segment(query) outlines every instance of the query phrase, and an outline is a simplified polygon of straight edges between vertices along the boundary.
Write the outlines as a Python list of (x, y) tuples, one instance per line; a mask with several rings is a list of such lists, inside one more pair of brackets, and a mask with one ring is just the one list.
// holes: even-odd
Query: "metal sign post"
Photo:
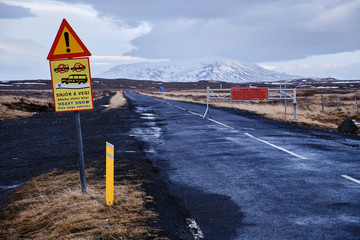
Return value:
[(76, 123), (77, 131), (78, 149), (79, 160), (78, 160), (80, 172), (81, 187), (82, 191), (83, 194), (87, 194), (86, 180), (85, 173), (84, 155), (83, 150), (82, 136), (81, 127), (80, 115), (79, 111), (76, 111), (75, 114)]
[(90, 68), (89, 60), (86, 56), (91, 56), (91, 54), (71, 27), (67, 21), (63, 19), (47, 58), (50, 63), (50, 67), (52, 83), (54, 102), (55, 112), (68, 112), (75, 111), (75, 116), (78, 148), (80, 176), (82, 193), (87, 195), (84, 158), (80, 116), (79, 111), (90, 110), (94, 109), (91, 83)]

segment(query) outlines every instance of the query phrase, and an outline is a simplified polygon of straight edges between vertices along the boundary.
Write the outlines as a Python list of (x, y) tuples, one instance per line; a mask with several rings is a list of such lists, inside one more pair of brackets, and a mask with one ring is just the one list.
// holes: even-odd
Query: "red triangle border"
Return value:
[[(64, 18), (61, 24), (50, 51), (47, 57), (48, 60), (52, 60), (65, 59), (71, 58), (82, 57), (91, 56), (91, 54), (72, 28), (66, 20), (65, 18)], [(68, 29), (74, 38), (84, 51), (85, 52), (79, 53), (70, 53), (64, 54), (54, 55), (54, 52), (57, 46), (62, 33), (65, 27)]]

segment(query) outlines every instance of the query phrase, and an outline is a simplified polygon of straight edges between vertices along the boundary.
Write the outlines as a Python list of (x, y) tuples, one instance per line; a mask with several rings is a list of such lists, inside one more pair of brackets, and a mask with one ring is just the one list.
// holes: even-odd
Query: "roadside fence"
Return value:
[(353, 109), (354, 113), (359, 113), (359, 106), (358, 101), (359, 97), (355, 95), (356, 96), (344, 96), (342, 97), (337, 95), (325, 96), (322, 93), (319, 98), (319, 96), (311, 96), (299, 97), (298, 101), (302, 103), (302, 107), (309, 109), (320, 104), (321, 104), (321, 111), (326, 111), (337, 110), (338, 112), (345, 111), (349, 111), (349, 109)]

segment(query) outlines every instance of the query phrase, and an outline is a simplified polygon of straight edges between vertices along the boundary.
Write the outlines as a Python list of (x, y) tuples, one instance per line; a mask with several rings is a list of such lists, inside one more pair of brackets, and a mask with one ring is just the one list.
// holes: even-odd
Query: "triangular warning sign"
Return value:
[(67, 19), (63, 19), (53, 44), (48, 55), (47, 59), (50, 60), (69, 58), (91, 56), (91, 54), (74, 31), (66, 20)]

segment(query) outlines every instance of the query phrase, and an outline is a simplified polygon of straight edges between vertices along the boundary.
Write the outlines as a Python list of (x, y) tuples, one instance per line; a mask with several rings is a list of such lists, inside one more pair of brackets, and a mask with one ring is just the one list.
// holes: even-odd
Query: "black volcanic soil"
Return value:
[[(155, 200), (154, 206), (148, 206), (155, 209), (159, 216), (158, 228), (163, 229), (162, 235), (171, 239), (191, 239), (191, 235), (187, 228), (186, 221), (187, 214), (173, 197), (169, 195), (165, 186), (158, 175), (158, 171), (145, 156), (143, 143), (128, 134), (132, 127), (144, 124), (138, 113), (132, 110), (131, 104), (119, 109), (104, 111), (104, 105), (109, 104), (110, 98), (114, 93), (95, 102), (95, 110), (80, 112), (81, 119), (85, 164), (86, 168), (97, 169), (96, 175), (102, 178), (105, 174), (105, 142), (107, 141), (115, 144), (115, 180), (129, 179), (143, 182), (143, 187), (148, 195), (153, 196)], [(0, 206), (10, 198), (14, 190), (32, 178), (55, 169), (68, 170), (78, 169), (78, 154), (76, 136), (75, 116), (73, 112), (67, 113), (40, 112), (32, 117), (19, 120), (0, 121), (0, 150), (1, 154), (0, 169)], [(131, 149), (131, 153), (126, 152)]]

